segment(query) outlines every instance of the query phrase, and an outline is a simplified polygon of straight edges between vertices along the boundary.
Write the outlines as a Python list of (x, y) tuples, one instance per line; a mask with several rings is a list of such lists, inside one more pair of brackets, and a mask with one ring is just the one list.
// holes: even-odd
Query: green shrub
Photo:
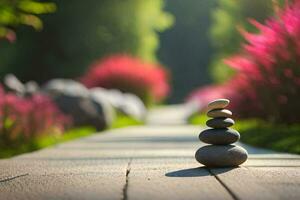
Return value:
[[(300, 154), (300, 124), (287, 125), (281, 124), (274, 124), (264, 121), (257, 119), (252, 119), (248, 120), (236, 120), (235, 126), (231, 127), (240, 132), (241, 136), (241, 142), (254, 146), (259, 147), (271, 149), (277, 151), (285, 152), (294, 153)], [(205, 114), (195, 114), (188, 119), (189, 123), (194, 125), (198, 125), (205, 126), (206, 121), (209, 119)]]
[(272, 0), (241, 0), (237, 1), (233, 0), (219, 0), (217, 7), (212, 11), (212, 25), (210, 31), (210, 36), (214, 47), (216, 52), (212, 59), (210, 66), (210, 70), (212, 78), (217, 82), (222, 82), (230, 78), (233, 73), (233, 71), (223, 63), (223, 59), (237, 52), (240, 48), (240, 43), (244, 40), (238, 30), (240, 28), (244, 28), (250, 32), (256, 29), (247, 22), (249, 18), (255, 19), (260, 22), (262, 22), (273, 13), (273, 7)]

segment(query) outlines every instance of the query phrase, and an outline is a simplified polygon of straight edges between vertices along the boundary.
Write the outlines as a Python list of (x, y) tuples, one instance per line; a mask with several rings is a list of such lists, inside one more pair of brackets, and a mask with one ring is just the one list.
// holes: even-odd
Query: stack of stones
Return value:
[(196, 160), (200, 163), (208, 167), (232, 167), (237, 166), (243, 163), (247, 160), (248, 155), (247, 151), (243, 148), (232, 144), (236, 142), (240, 139), (240, 134), (235, 130), (228, 128), (234, 125), (234, 120), (230, 118), (232, 116), (232, 112), (224, 107), (228, 106), (230, 101), (226, 99), (218, 99), (209, 103), (208, 108), (207, 116), (213, 118), (206, 122), (206, 125), (212, 128), (204, 130), (200, 133), (199, 138), (202, 142), (209, 144), (198, 149), (195, 155)]

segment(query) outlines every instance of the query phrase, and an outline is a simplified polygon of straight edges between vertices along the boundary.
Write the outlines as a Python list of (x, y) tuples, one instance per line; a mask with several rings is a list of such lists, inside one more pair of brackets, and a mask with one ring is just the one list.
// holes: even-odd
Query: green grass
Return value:
[(205, 124), (208, 118), (205, 114), (195, 114), (191, 116), (188, 120), (189, 123), (195, 125), (201, 125), (205, 126)]
[(0, 146), (0, 158), (6, 158), (14, 156), (20, 154), (33, 151), (63, 142), (90, 135), (96, 132), (97, 131), (93, 128), (89, 127), (83, 127), (79, 128), (75, 128), (68, 131), (61, 135), (46, 136), (35, 139), (30, 142), (15, 146)]
[[(0, 158), (6, 158), (11, 157), (16, 155), (33, 151), (48, 147), (53, 145), (71, 140), (91, 135), (95, 133), (97, 129), (90, 127), (83, 127), (79, 128), (75, 128), (65, 132), (64, 134), (58, 135), (54, 135), (41, 137), (33, 140), (27, 143), (21, 144), (13, 144), (8, 146), (4, 146), (0, 144)], [(124, 115), (119, 113), (116, 119), (113, 123), (110, 128), (112, 129), (125, 127), (129, 126), (133, 126), (142, 125), (143, 123), (130, 117)]]
[(143, 122), (137, 120), (131, 117), (125, 116), (127, 115), (118, 114), (118, 116), (114, 122), (113, 123), (112, 122), (111, 129), (127, 127), (128, 126), (134, 126), (143, 125)]
[[(232, 127), (239, 131), (241, 135), (241, 141), (248, 144), (258, 147), (266, 148), (278, 151), (300, 154), (300, 124), (289, 125), (277, 124), (268, 123), (261, 120), (251, 119), (253, 120), (240, 120), (236, 121), (236, 124)], [(195, 115), (190, 118), (189, 121), (191, 124), (204, 125), (208, 117), (202, 114), (203, 115)]]
[(288, 125), (282, 125), (267, 123), (262, 121), (254, 120), (247, 120), (243, 121), (238, 121), (234, 127), (241, 133), (241, 141), (250, 144), (254, 146), (267, 148), (279, 151), (300, 154), (300, 124)]

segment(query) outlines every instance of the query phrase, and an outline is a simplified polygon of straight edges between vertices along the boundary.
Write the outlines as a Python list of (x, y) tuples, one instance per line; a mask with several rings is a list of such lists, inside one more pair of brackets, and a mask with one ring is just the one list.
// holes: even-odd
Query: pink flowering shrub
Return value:
[(222, 85), (211, 85), (200, 88), (191, 93), (187, 100), (190, 101), (196, 101), (200, 103), (201, 111), (206, 111), (206, 105), (211, 101), (220, 98), (226, 98), (230, 99), (231, 103), (228, 107), (229, 109), (234, 111), (234, 117), (244, 118), (259, 117), (263, 118), (266, 114), (261, 102), (257, 99), (257, 95), (255, 95), (255, 91), (250, 87), (249, 87), (248, 83), (243, 75), (239, 75), (241, 76), (236, 76), (232, 79), (226, 83)]
[(46, 135), (59, 134), (64, 130), (64, 128), (70, 124), (70, 119), (66, 116), (61, 113), (55, 105), (48, 97), (40, 95), (33, 95), (32, 97), (22, 98), (10, 93), (5, 93), (0, 86), (0, 139), (2, 145), (17, 145), (21, 143), (25, 143), (30, 141), (40, 136)]
[(148, 103), (152, 101), (160, 101), (164, 99), (168, 94), (170, 89), (168, 82), (168, 76), (165, 70), (161, 66), (144, 62), (136, 58), (124, 55), (114, 55), (101, 60), (96, 62), (92, 65), (88, 71), (80, 80), (89, 88), (96, 87), (102, 87), (112, 89), (118, 89), (124, 92), (129, 92), (135, 94), (141, 98), (144, 102)]
[(300, 106), (299, 102), (300, 96), (300, 1), (296, 0), (290, 5), (287, 4), (282, 10), (278, 11), (276, 18), (272, 18), (266, 21), (264, 25), (252, 20), (251, 23), (259, 29), (259, 33), (255, 34), (246, 32), (242, 32), (247, 42), (243, 47), (243, 51), (238, 55), (228, 59), (225, 62), (237, 71), (235, 77), (231, 80), (223, 85), (214, 87), (210, 90), (212, 94), (204, 89), (192, 94), (191, 98), (195, 98), (200, 100), (215, 93), (219, 93), (214, 98), (224, 97), (228, 98), (232, 101), (231, 108), (237, 116), (246, 118), (251, 117), (257, 117), (274, 122), (289, 123), (300, 122)]

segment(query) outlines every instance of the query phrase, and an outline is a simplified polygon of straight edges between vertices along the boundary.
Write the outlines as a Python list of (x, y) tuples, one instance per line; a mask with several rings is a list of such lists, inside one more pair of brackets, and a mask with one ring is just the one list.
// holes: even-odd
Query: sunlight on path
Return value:
[(0, 199), (93, 199), (108, 199), (119, 200), (142, 199), (146, 200), (159, 199), (175, 200), (190, 199), (227, 199), (231, 200), (242, 199), (248, 200), (300, 199), (300, 157), (296, 155), (274, 153), (267, 150), (244, 146), (250, 153), (249, 159), (239, 168), (220, 168), (210, 169), (204, 167), (195, 160), (194, 155), (195, 151), (204, 144), (198, 140), (198, 134), (205, 127), (186, 125), (184, 118), (188, 112), (182, 104), (174, 106), (157, 108), (149, 112), (148, 125), (109, 130), (87, 137), (57, 145), (53, 147), (22, 155), (9, 159), (0, 160)]
[[(188, 116), (196, 110), (198, 109), (196, 105), (192, 104), (178, 104), (176, 105), (171, 105), (154, 108), (149, 111), (146, 124), (152, 128), (151, 126), (159, 126), (159, 129), (163, 127), (170, 130), (175, 129), (177, 129), (179, 125), (182, 129), (184, 129), (184, 125), (186, 125), (186, 129), (188, 129), (188, 127), (193, 127), (193, 126), (188, 126), (188, 121), (187, 123)], [(268, 154), (277, 153), (275, 151), (259, 148), (254, 147), (239, 142), (239, 145), (242, 146), (247, 149), (248, 153), (251, 154)], [(181, 138), (189, 137), (193, 135), (194, 135), (195, 139), (195, 141), (193, 142), (203, 143), (198, 140), (198, 135), (203, 127), (200, 127), (200, 125), (198, 129), (195, 125), (193, 130), (189, 135), (183, 134), (182, 134)]]
[(148, 116), (146, 122), (147, 125), (157, 125), (161, 126), (166, 125), (183, 125), (187, 124), (187, 117), (197, 109), (196, 105), (189, 103), (191, 104), (182, 104), (163, 106), (154, 108), (149, 110)]

